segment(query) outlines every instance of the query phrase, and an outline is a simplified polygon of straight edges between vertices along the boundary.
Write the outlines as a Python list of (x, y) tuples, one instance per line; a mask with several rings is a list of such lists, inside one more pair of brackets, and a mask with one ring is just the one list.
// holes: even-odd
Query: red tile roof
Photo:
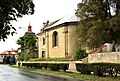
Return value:
[(1, 53), (2, 54), (9, 54), (18, 53), (18, 50), (10, 49), (12, 50), (7, 50)]
[(106, 46), (107, 45), (103, 45), (95, 49), (90, 51), (90, 52), (87, 53), (89, 54), (94, 53), (99, 50)]

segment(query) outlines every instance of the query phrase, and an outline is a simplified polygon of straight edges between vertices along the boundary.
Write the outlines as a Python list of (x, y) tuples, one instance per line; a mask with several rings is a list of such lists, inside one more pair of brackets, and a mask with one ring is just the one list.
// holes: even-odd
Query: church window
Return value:
[(43, 36), (43, 45), (45, 45), (45, 38)]
[(53, 47), (58, 46), (58, 34), (55, 30), (53, 33), (53, 39), (52, 37), (53, 41)]

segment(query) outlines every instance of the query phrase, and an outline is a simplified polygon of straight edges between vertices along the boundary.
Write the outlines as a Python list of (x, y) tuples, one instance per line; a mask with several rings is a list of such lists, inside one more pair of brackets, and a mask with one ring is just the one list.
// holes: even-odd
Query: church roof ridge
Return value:
[(45, 29), (48, 29), (59, 25), (67, 22), (78, 22), (79, 20), (79, 18), (77, 16), (73, 15), (71, 16), (66, 16), (59, 19), (58, 20), (58, 21), (52, 24), (45, 27)]

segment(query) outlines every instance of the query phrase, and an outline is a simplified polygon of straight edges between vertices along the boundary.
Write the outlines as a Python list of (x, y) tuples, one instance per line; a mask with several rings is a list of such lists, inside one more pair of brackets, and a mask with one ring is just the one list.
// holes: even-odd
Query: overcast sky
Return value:
[[(17, 31), (18, 34), (13, 36), (9, 36), (7, 40), (6, 38), (6, 42), (2, 42), (1, 40), (0, 45), (0, 53), (6, 50), (10, 50), (11, 48), (16, 49), (18, 48), (18, 45), (16, 43), (17, 39), (21, 36), (24, 35), (25, 31), (27, 31), (27, 30), (29, 23), (30, 23), (32, 27), (32, 31), (37, 34), (38, 32), (39, 34), (41, 27), (42, 29), (43, 23), (44, 22), (46, 22), (48, 20), (53, 21), (60, 18), (70, 15), (72, 15), (70, 16), (74, 15), (76, 7), (77, 9), (77, 4), (82, 0), (33, 0), (33, 1), (35, 5), (35, 11), (34, 15), (24, 16), (24, 17), (20, 19), (19, 18), (17, 22), (13, 22), (13, 25), (16, 27)], [(23, 27), (23, 29), (19, 29), (18, 27)]]

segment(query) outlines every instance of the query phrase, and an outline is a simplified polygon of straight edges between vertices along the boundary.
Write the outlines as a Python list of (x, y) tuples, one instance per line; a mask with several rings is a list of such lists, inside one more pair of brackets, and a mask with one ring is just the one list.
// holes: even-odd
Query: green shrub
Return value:
[(29, 63), (24, 63), (21, 65), (29, 68), (32, 68), (34, 65), (35, 64)]
[(59, 64), (48, 64), (48, 66), (47, 67), (54, 71), (58, 71), (59, 69)]
[(59, 69), (63, 70), (64, 71), (68, 70), (69, 64), (59, 64)]
[(76, 64), (77, 70), (78, 71), (82, 73), (80, 74), (91, 74), (91, 69), (90, 64)]
[(77, 60), (87, 57), (88, 55), (84, 49), (79, 48), (75, 50), (75, 52), (74, 59)]
[(61, 70), (66, 71), (68, 68), (69, 64), (65, 64), (61, 63), (60, 64), (56, 63), (23, 63), (23, 66), (30, 68), (31, 68), (44, 69), (42, 68), (47, 69), (48, 69), (48, 68), (54, 71), (58, 71)]
[(49, 68), (54, 71), (57, 71), (61, 70), (66, 71), (68, 68), (69, 64), (65, 64), (59, 63), (61, 64), (52, 63), (48, 63), (47, 66), (47, 68)]
[(101, 76), (109, 76), (113, 77), (113, 76), (117, 77), (117, 75), (120, 75), (120, 64), (110, 63), (89, 63), (85, 64), (76, 64), (77, 70), (78, 71), (82, 73), (83, 74), (91, 74), (92, 71), (94, 74), (94, 75)]
[(48, 68), (48, 64), (46, 63), (44, 63), (43, 68), (46, 69)]

